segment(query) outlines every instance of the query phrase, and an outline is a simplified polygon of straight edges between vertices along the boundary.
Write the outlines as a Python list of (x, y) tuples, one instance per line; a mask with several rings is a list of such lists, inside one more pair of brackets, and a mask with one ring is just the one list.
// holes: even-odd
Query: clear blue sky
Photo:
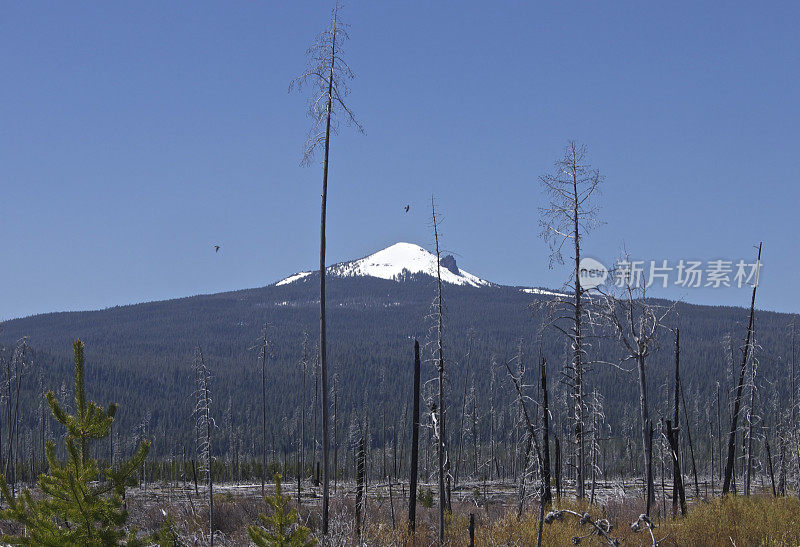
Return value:
[[(444, 216), (444, 244), (468, 271), (498, 283), (559, 287), (568, 274), (565, 268), (550, 270), (537, 223), (543, 196), (538, 182), (571, 137), (588, 145), (591, 161), (605, 176), (601, 216), (605, 222), (586, 243), (586, 254), (609, 262), (624, 244), (632, 254), (645, 259), (750, 259), (759, 240), (765, 241), (760, 308), (800, 312), (797, 221), (800, 163), (800, 9), (796, 3), (726, 3), (713, 8), (692, 3), (595, 2), (529, 3), (352, 1), (342, 14), (352, 27), (346, 54), (356, 74), (349, 102), (366, 128), (364, 137), (345, 128), (332, 144), (329, 210), (329, 262), (357, 258), (400, 240), (429, 245), (428, 202), (434, 193)], [(86, 309), (265, 285), (316, 263), (321, 168), (298, 166), (308, 122), (303, 95), (287, 93), (288, 84), (305, 66), (304, 50), (327, 22), (330, 2), (175, 2), (9, 2), (0, 17), (0, 231), (3, 259), (0, 271), (0, 319), (50, 311)], [(656, 294), (705, 303), (748, 305), (747, 290), (664, 291)]]

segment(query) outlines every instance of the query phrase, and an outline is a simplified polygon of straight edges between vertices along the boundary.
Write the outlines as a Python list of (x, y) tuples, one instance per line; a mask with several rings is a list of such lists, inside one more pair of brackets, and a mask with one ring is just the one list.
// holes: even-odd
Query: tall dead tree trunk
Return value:
[(210, 385), (211, 375), (205, 363), (202, 351), (198, 345), (196, 351), (194, 367), (195, 379), (195, 400), (196, 430), (200, 435), (198, 442), (198, 452), (206, 471), (206, 478), (208, 489), (209, 515), (209, 527), (210, 545), (213, 547), (214, 539), (213, 467), (212, 439), (211, 434), (213, 419), (210, 412), (211, 404), (211, 398)]
[(457, 458), (454, 471), (453, 484), (454, 488), (457, 487), (462, 458), (462, 454), (464, 435), (464, 429), (467, 400), (467, 391), (470, 366), (470, 360), (472, 349), (472, 334), (470, 334), (468, 349), (466, 359), (466, 363), (464, 375), (464, 386), (462, 402), (461, 422), (459, 430), (459, 438)]
[(267, 325), (264, 325), (263, 332), (261, 352), (260, 351), (261, 368), (262, 422), (262, 459), (261, 482), (261, 496), (265, 498), (265, 480), (267, 469), (267, 465), (266, 461), (267, 457), (266, 434), (267, 427), (266, 404), (266, 386), (265, 371), (268, 352), (267, 331)]
[(361, 538), (362, 520), (362, 513), (364, 494), (365, 470), (365, 446), (364, 431), (362, 430), (359, 438), (357, 455), (356, 456), (356, 520), (355, 524), (357, 537)]
[(555, 476), (556, 498), (557, 503), (560, 503), (562, 490), (561, 483), (561, 449), (558, 435), (554, 439), (555, 447), (554, 445), (555, 455)]
[(678, 505), (680, 502), (680, 510), (682, 515), (686, 516), (686, 508), (685, 491), (681, 473), (678, 443), (678, 434), (679, 428), (674, 426), (671, 420), (666, 420), (666, 432), (673, 463), (673, 492), (672, 507), (673, 519), (677, 517)]
[(495, 368), (493, 363), (490, 372), (490, 390), (489, 413), (488, 417), (489, 421), (489, 448), (490, 456), (488, 464), (489, 468), (489, 480), (492, 480), (496, 471), (495, 440), (494, 428), (495, 422), (495, 409), (494, 402), (495, 398), (494, 394), (495, 390)]
[(418, 462), (419, 429), (420, 421), (420, 380), (421, 368), (419, 348), (419, 343), (416, 339), (414, 342), (414, 370), (413, 393), (412, 429), (410, 474), (409, 489), (409, 525), (412, 532), (414, 531), (416, 520), (416, 508), (417, 486)]
[(333, 422), (333, 464), (334, 486), (335, 491), (338, 491), (338, 475), (339, 477), (338, 468), (338, 375), (334, 375), (334, 400), (333, 407), (334, 411)]
[(319, 487), (319, 463), (318, 454), (319, 456), (318, 421), (319, 391), (319, 359), (315, 359), (315, 362), (313, 370), (314, 382), (314, 391), (312, 417), (312, 438), (313, 448), (312, 452), (313, 456), (312, 464), (317, 471), (314, 485)]
[(595, 388), (592, 393), (591, 408), (592, 429), (591, 434), (590, 465), (590, 504), (594, 504), (595, 498), (597, 478), (599, 449), (599, 439), (600, 421), (602, 409), (597, 389)]
[(754, 418), (753, 414), (755, 401), (755, 393), (756, 363), (754, 362), (751, 366), (750, 399), (747, 415), (747, 436), (745, 470), (744, 485), (745, 495), (749, 497), (751, 488), (752, 474), (753, 452), (753, 422)]
[(722, 443), (723, 431), (721, 425), (721, 407), (720, 384), (718, 381), (716, 385), (717, 419), (717, 452), (718, 456), (717, 460), (718, 464), (717, 475), (721, 482), (723, 478), (722, 457)]
[(544, 475), (542, 453), (540, 449), (536, 435), (536, 429), (534, 421), (527, 409), (521, 383), (524, 375), (524, 370), (520, 370), (519, 377), (515, 376), (512, 372), (508, 363), (504, 363), (508, 374), (514, 386), (525, 423), (527, 436), (526, 441), (526, 446), (520, 483), (518, 506), (518, 518), (521, 516), (525, 493), (525, 477), (527, 469), (530, 450), (532, 445), (535, 449), (540, 478)]
[(679, 448), (679, 422), (679, 398), (681, 389), (680, 376), (680, 330), (676, 328), (675, 335), (675, 371), (674, 394), (674, 406), (673, 421), (667, 421), (667, 427), (668, 439), (672, 455), (673, 465), (673, 492), (672, 507), (673, 519), (677, 516), (678, 503), (680, 502), (680, 510), (682, 515), (686, 516), (686, 505), (684, 484), (680, 465)]
[(754, 310), (762, 247), (762, 243), (759, 243), (755, 279), (753, 286), (749, 316), (748, 326), (743, 351), (742, 361), (737, 389), (735, 398), (728, 443), (727, 458), (725, 468), (723, 488), (723, 495), (727, 494), (730, 490), (735, 460), (736, 440), (736, 434), (741, 403), (746, 368), (750, 354), (750, 349), (753, 330), (754, 314)]
[(542, 493), (540, 502), (542, 506), (549, 505), (552, 499), (551, 486), (549, 435), (549, 409), (548, 394), (546, 370), (547, 366), (545, 358), (542, 356), (540, 365), (541, 381), (542, 411), (542, 456), (543, 462), (542, 483)]
[(584, 419), (583, 354), (582, 313), (582, 290), (580, 282), (580, 260), (579, 199), (575, 155), (573, 151), (570, 173), (573, 184), (573, 214), (574, 271), (574, 317), (573, 364), (575, 400), (575, 429), (576, 459), (575, 463), (576, 473), (576, 496), (579, 500), (585, 498), (585, 486)]
[(305, 460), (306, 452), (306, 444), (305, 446), (306, 436), (305, 428), (306, 422), (306, 387), (307, 365), (307, 355), (306, 350), (307, 338), (304, 339), (301, 362), (302, 372), (301, 394), (300, 417), (301, 421), (300, 426), (300, 465), (298, 471), (298, 500), (300, 499), (300, 495), (299, 491), (301, 482), (305, 477), (306, 464)]
[(797, 360), (796, 349), (796, 325), (794, 319), (791, 325), (792, 330), (791, 343), (791, 369), (792, 379), (791, 386), (792, 390), (791, 407), (791, 424), (790, 426), (792, 431), (791, 436), (794, 440), (794, 444), (797, 451), (796, 456), (797, 469), (796, 472), (797, 487), (796, 492), (797, 497), (800, 498), (800, 437), (798, 437), (798, 430), (796, 426), (796, 419), (795, 382), (795, 365)]
[(643, 450), (646, 514), (649, 514), (654, 498), (654, 480), (652, 468), (652, 435), (653, 427), (649, 414), (649, 408), (647, 396), (646, 359), (656, 340), (657, 330), (661, 327), (666, 316), (672, 311), (672, 306), (662, 312), (646, 298), (646, 287), (630, 285), (637, 282), (628, 274), (623, 280), (626, 286), (626, 295), (624, 299), (601, 293), (602, 297), (598, 302), (599, 317), (609, 326), (627, 353), (626, 360), (631, 359), (635, 360), (638, 373), (640, 408), (641, 432)]
[(698, 500), (700, 497), (699, 478), (698, 477), (697, 466), (692, 438), (688, 412), (686, 405), (684, 392), (682, 384), (680, 388), (681, 393), (681, 397), (684, 414), (684, 419), (692, 466), (695, 489), (695, 495)]
[(445, 508), (447, 504), (445, 486), (445, 475), (447, 471), (445, 462), (446, 454), (446, 440), (444, 386), (443, 328), (443, 304), (441, 270), (441, 261), (439, 245), (438, 228), (436, 216), (434, 199), (432, 197), (432, 221), (434, 230), (435, 250), (437, 265), (437, 328), (437, 347), (438, 399), (439, 429), (437, 442), (438, 450), (439, 496), (439, 512), (438, 535), (439, 545), (444, 545), (444, 518)]
[(326, 295), (325, 291), (327, 187), (328, 181), (330, 144), (332, 129), (332, 121), (338, 111), (342, 113), (346, 122), (363, 132), (362, 128), (344, 101), (348, 91), (346, 80), (354, 78), (353, 73), (341, 56), (341, 45), (348, 37), (346, 27), (339, 19), (339, 3), (333, 8), (328, 28), (319, 35), (308, 51), (308, 69), (298, 78), (293, 81), (291, 87), (311, 86), (315, 91), (309, 102), (309, 115), (314, 122), (305, 147), (303, 162), (309, 164), (320, 144), (324, 149), (322, 189), (320, 215), (320, 337), (319, 350), (321, 374), (323, 487), (322, 514), (322, 531), (325, 536), (328, 532), (329, 482), (329, 421), (327, 367)]
[(574, 267), (571, 277), (574, 281), (572, 298), (557, 298), (555, 304), (562, 308), (560, 315), (571, 315), (569, 328), (558, 328), (567, 336), (572, 346), (572, 374), (574, 429), (574, 467), (576, 474), (576, 495), (579, 500), (585, 498), (585, 470), (584, 433), (585, 428), (584, 403), (584, 338), (583, 331), (584, 313), (583, 290), (580, 277), (581, 239), (596, 223), (596, 209), (591, 200), (602, 179), (598, 171), (583, 163), (587, 153), (586, 147), (570, 141), (565, 150), (564, 157), (556, 162), (554, 173), (539, 177), (550, 198), (549, 206), (541, 209), (542, 236), (548, 241), (552, 252), (551, 261), (563, 262), (561, 251), (567, 240), (572, 240)]
[(773, 464), (769, 441), (765, 439), (765, 446), (767, 454), (768, 464), (768, 470), (770, 475), (773, 497), (777, 497), (777, 492)]
[(327, 190), (332, 102), (333, 70), (333, 59), (335, 55), (336, 42), (335, 37), (336, 19), (334, 16), (334, 37), (331, 43), (332, 57), (329, 80), (324, 153), (323, 182), (322, 186), (320, 232), (320, 340), (319, 345), (322, 382), (323, 454), (323, 478), (322, 529), (323, 535), (327, 535), (329, 517), (328, 512), (329, 508), (328, 425), (327, 348), (325, 280), (326, 274), (325, 266), (326, 240), (326, 222)]
[(649, 409), (647, 401), (647, 390), (645, 360), (644, 354), (637, 355), (637, 367), (639, 380), (640, 400), (640, 411), (642, 427), (642, 435), (644, 455), (645, 473), (645, 487), (646, 509), (645, 514), (649, 515), (654, 498), (654, 487), (652, 465), (652, 424), (649, 417)]

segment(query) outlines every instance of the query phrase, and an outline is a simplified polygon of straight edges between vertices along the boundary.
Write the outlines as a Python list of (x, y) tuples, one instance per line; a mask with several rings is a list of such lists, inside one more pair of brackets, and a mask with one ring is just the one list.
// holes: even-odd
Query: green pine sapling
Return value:
[(248, 533), (253, 542), (260, 547), (264, 546), (285, 547), (308, 547), (318, 544), (313, 537), (309, 539), (310, 531), (308, 527), (296, 525), (298, 518), (296, 509), (290, 509), (287, 513), (287, 508), (290, 498), (282, 494), (281, 483), (281, 474), (275, 473), (274, 478), (276, 491), (274, 496), (266, 496), (265, 500), (274, 509), (271, 516), (258, 515), (268, 528), (263, 528), (259, 526), (248, 526)]
[(54, 441), (47, 442), (45, 450), (50, 472), (39, 476), (38, 485), (44, 495), (42, 499), (35, 499), (26, 488), (17, 499), (11, 495), (4, 476), (0, 474), (0, 492), (9, 506), (0, 512), (0, 520), (15, 521), (25, 527), (20, 536), (4, 535), (0, 540), (6, 544), (75, 546), (96, 545), (142, 545), (144, 541), (137, 538), (135, 530), (125, 530), (127, 512), (124, 507), (125, 482), (143, 465), (150, 446), (149, 441), (143, 441), (130, 459), (118, 465), (116, 469), (103, 469), (107, 482), (97, 483), (100, 472), (97, 462), (88, 456), (90, 442), (109, 436), (117, 406), (111, 403), (107, 411), (95, 403), (86, 401), (84, 386), (84, 344), (79, 339), (73, 344), (75, 367), (75, 415), (67, 414), (51, 390), (46, 395), (52, 414), (67, 430), (66, 445), (67, 461), (63, 463), (56, 459)]

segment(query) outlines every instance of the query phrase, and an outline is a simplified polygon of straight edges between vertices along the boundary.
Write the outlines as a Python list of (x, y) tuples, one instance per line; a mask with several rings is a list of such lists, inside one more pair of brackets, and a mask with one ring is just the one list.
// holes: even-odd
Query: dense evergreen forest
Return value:
[[(305, 450), (312, 454), (320, 445), (319, 388), (315, 342), (318, 307), (316, 274), (291, 284), (82, 312), (44, 314), (6, 322), (1, 334), (7, 364), (15, 341), (26, 336), (36, 356), (21, 380), (21, 442), (33, 447), (42, 431), (50, 432), (49, 418), (41, 423), (41, 393), (51, 388), (67, 401), (72, 378), (71, 343), (79, 337), (86, 345), (87, 391), (121, 404), (114, 430), (115, 443), (123, 450), (144, 435), (153, 440), (150, 459), (166, 459), (195, 451), (193, 350), (200, 345), (212, 375), (212, 413), (217, 424), (215, 453), (219, 458), (258, 459), (261, 443), (261, 386), (258, 353), (263, 327), (266, 323), (269, 352), (266, 369), (267, 451), (278, 462), (297, 451), (303, 429)], [(553, 297), (526, 293), (517, 287), (499, 286), (476, 288), (447, 285), (444, 289), (446, 305), (447, 398), (451, 425), (448, 432), (450, 446), (464, 445), (462, 459), (466, 462), (479, 459), (469, 451), (493, 436), (498, 447), (518, 442), (518, 408), (504, 362), (518, 370), (519, 355), (533, 386), (540, 354), (548, 360), (556, 435), (568, 435), (566, 388), (562, 371), (569, 358), (563, 337), (545, 325), (547, 314), (543, 304)], [(409, 434), (414, 338), (423, 345), (423, 400), (430, 403), (436, 371), (426, 346), (431, 325), (429, 318), (436, 280), (422, 274), (399, 282), (374, 278), (330, 278), (328, 289), (332, 399), (336, 401), (337, 443), (352, 448), (349, 427), (362, 415), (372, 421), (371, 446), (401, 445)], [(688, 414), (696, 431), (698, 458), (710, 465), (709, 429), (718, 440), (717, 400), (723, 429), (729, 421), (729, 403), (748, 317), (746, 308), (699, 306), (678, 302), (668, 320), (668, 327), (680, 327), (682, 378)], [(635, 375), (593, 360), (613, 361), (619, 346), (601, 333), (589, 337), (587, 383), (602, 402), (602, 435), (606, 470), (621, 473), (635, 469), (638, 394)], [(789, 403), (790, 315), (760, 311), (756, 315), (758, 384), (773, 386), (766, 399), (755, 401), (766, 422)], [(665, 327), (650, 361), (649, 387), (655, 421), (669, 415), (669, 383), (674, 361), (673, 333)], [(8, 381), (3, 391), (3, 436), (7, 435), (9, 401), (13, 398)], [(504, 473), (499, 462), (491, 473)]]

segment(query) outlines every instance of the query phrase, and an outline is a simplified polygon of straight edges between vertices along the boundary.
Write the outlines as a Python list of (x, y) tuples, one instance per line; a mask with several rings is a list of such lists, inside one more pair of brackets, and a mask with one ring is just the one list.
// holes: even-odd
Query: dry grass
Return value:
[(725, 499), (718, 499), (693, 507), (686, 517), (670, 527), (675, 545), (722, 545), (757, 546), (800, 545), (800, 499), (793, 497), (776, 498), (764, 496), (752, 496), (750, 497), (729, 497)]
[[(778, 498), (759, 496), (733, 497), (691, 504), (687, 518), (657, 520), (654, 534), (661, 546), (757, 546), (800, 545), (800, 500), (795, 497)], [(367, 500), (365, 524), (359, 544), (354, 529), (354, 498), (343, 489), (339, 496), (332, 497), (330, 534), (325, 545), (336, 546), (360, 545), (379, 546), (424, 546), (437, 545), (437, 508), (417, 508), (417, 529), (413, 539), (406, 527), (407, 499), (399, 494), (393, 499), (396, 526), (392, 526), (392, 504), (386, 496), (372, 495)], [(488, 509), (467, 498), (453, 500), (453, 514), (446, 517), (446, 544), (453, 546), (468, 546), (469, 513), (475, 513), (475, 538), (477, 546), (535, 546), (538, 523), (538, 508), (535, 503), (529, 504), (521, 519), (517, 519), (512, 497), (496, 496)], [(166, 513), (183, 543), (189, 545), (207, 545), (207, 506), (203, 496), (161, 492), (137, 492), (129, 498), (130, 522), (144, 532), (158, 529), (164, 521)], [(254, 489), (247, 492), (223, 493), (215, 497), (216, 545), (249, 545), (246, 527), (258, 523), (258, 513), (268, 511), (258, 491)], [(592, 517), (608, 519), (613, 526), (611, 534), (625, 545), (651, 545), (649, 533), (635, 533), (629, 528), (641, 511), (642, 500), (632, 496), (610, 499), (602, 505), (590, 506), (566, 500), (557, 508), (590, 513)], [(573, 537), (580, 537), (580, 545), (604, 545), (596, 535), (589, 536), (592, 527), (580, 525), (578, 517), (566, 516), (563, 520), (544, 525), (543, 546), (573, 545)], [(300, 520), (319, 537), (319, 498), (306, 498), (300, 510)]]
[[(731, 497), (692, 506), (686, 518), (661, 521), (653, 531), (655, 538), (663, 546), (793, 546), (800, 545), (800, 501), (796, 498), (775, 498), (763, 496)], [(487, 522), (484, 515), (476, 514), (475, 544), (479, 546), (522, 546), (535, 545), (538, 525), (538, 512), (527, 512), (518, 520), (514, 511), (509, 511)], [(652, 545), (652, 540), (648, 532), (633, 533), (629, 525), (639, 517), (634, 503), (617, 503), (610, 507), (592, 507), (572, 502), (559, 507), (580, 512), (587, 511), (595, 518), (608, 518), (614, 526), (610, 534), (626, 545)], [(436, 544), (436, 528), (427, 517), (418, 526), (414, 542), (405, 531), (393, 530), (385, 522), (369, 525), (363, 537), (367, 545), (427, 546)], [(597, 535), (589, 536), (591, 527), (579, 525), (578, 518), (568, 516), (563, 519), (544, 526), (542, 545), (572, 545), (575, 537), (580, 538), (580, 545), (606, 545)], [(463, 513), (447, 518), (447, 545), (468, 545), (468, 515)]]

